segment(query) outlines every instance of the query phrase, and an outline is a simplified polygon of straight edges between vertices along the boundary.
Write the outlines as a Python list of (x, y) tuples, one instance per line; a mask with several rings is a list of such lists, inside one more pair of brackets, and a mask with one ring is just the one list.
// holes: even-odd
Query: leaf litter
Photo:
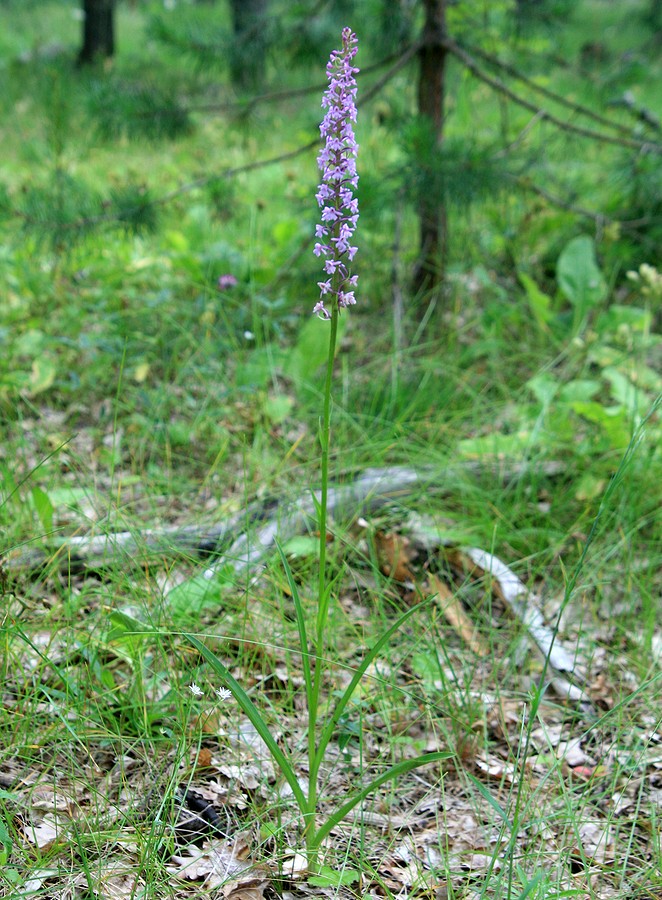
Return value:
[[(393, 603), (412, 603), (422, 595), (434, 595), (445, 645), (424, 650), (425, 665), (405, 659), (375, 662), (358, 696), (359, 708), (325, 762), (323, 797), (331, 804), (346, 794), (355, 778), (377, 771), (391, 740), (397, 738), (402, 754), (452, 745), (457, 752), (443, 774), (420, 769), (383, 796), (373, 797), (331, 833), (328, 858), (354, 857), (353, 843), (360, 833), (369, 868), (331, 888), (309, 882), (298, 842), (298, 823), (262, 740), (232, 707), (222, 705), (192, 714), (185, 749), (149, 754), (143, 746), (86, 734), (84, 753), (75, 743), (45, 755), (39, 738), (30, 759), (20, 762), (5, 751), (0, 769), (5, 815), (13, 824), (12, 862), (24, 891), (37, 896), (83, 898), (92, 886), (99, 897), (135, 897), (146, 885), (140, 850), (147, 829), (160, 836), (152, 842), (160, 862), (159, 877), (173, 896), (212, 896), (248, 900), (271, 896), (276, 883), (281, 896), (367, 896), (456, 897), (492, 896), (480, 886), (486, 876), (497, 881), (507, 866), (513, 832), (520, 855), (549, 860), (549, 878), (575, 896), (615, 898), (625, 882), (638, 890), (640, 873), (651, 870), (653, 838), (662, 797), (662, 740), (659, 714), (637, 709), (627, 730), (614, 732), (609, 714), (629, 695), (612, 674), (615, 663), (627, 677), (628, 657), (595, 652), (588, 659), (545, 622), (540, 599), (496, 555), (430, 537), (417, 519), (399, 529), (375, 527), (364, 518), (364, 537), (373, 542)], [(244, 624), (242, 641), (260, 649), (249, 662), (239, 662), (235, 676), (278, 701), (280, 688), (295, 690), (291, 712), (278, 714), (279, 740), (290, 746), (304, 745), (305, 731), (295, 703), (302, 676), (286, 625), (278, 619), (265, 646), (261, 636), (272, 615), (271, 601), (263, 601), (260, 576), (256, 579), (252, 621)], [(20, 664), (4, 688), (6, 703), (19, 709), (28, 684), (21, 673), (37, 672), (50, 699), (33, 707), (38, 721), (58, 720), (66, 736), (67, 704), (53, 699), (64, 672), (70, 683), (88, 662), (78, 646), (47, 630), (53, 614), (45, 607), (42, 631), (20, 650)], [(371, 573), (357, 570), (340, 593), (339, 606), (358, 627), (369, 627)], [(527, 753), (522, 755), (531, 708), (531, 691), (545, 657), (550, 665), (547, 680), (557, 697), (544, 693), (531, 727)], [(164, 704), (188, 673), (175, 658), (167, 680), (146, 688), (146, 701)], [(131, 683), (130, 659), (121, 653), (113, 657), (112, 642), (105, 644), (106, 662)], [(265, 832), (264, 810), (279, 805), (277, 833)], [(525, 653), (509, 636), (517, 629), (526, 634), (535, 654)], [(93, 871), (82, 873), (78, 862), (82, 834)], [(524, 820), (516, 823), (513, 802), (523, 784)], [(221, 631), (232, 632), (233, 613), (214, 621)], [(342, 670), (329, 675), (328, 691), (343, 684)], [(426, 713), (419, 697), (439, 696)], [(517, 654), (517, 670), (507, 667), (508, 653)], [(402, 698), (384, 711), (383, 697)], [(30, 863), (35, 851), (48, 865)], [(627, 847), (627, 868), (617, 866)], [(632, 676), (630, 694), (637, 693), (637, 680)]]

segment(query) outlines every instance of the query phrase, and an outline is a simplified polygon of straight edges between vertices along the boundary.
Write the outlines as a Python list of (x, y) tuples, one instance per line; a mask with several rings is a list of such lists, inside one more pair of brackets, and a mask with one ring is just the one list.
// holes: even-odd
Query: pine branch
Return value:
[[(614, 223), (615, 221), (606, 215), (577, 206), (568, 201), (554, 195), (525, 177), (520, 176), (514, 178), (515, 183), (523, 190), (531, 192), (544, 199), (551, 205), (555, 207), (572, 213), (575, 215), (592, 220), (597, 225), (601, 227), (605, 225)], [(625, 223), (619, 222), (619, 226)]]
[(497, 68), (523, 83), (532, 90), (540, 94), (548, 99), (604, 126), (619, 132), (626, 136), (630, 135), (632, 131), (628, 127), (599, 114), (590, 109), (567, 98), (539, 84), (512, 65), (503, 61), (478, 47), (464, 45), (464, 49), (479, 57), (489, 64)]
[[(327, 86), (326, 82), (299, 88), (295, 88), (264, 93), (247, 99), (222, 103), (205, 104), (186, 106), (186, 112), (231, 112), (243, 113), (251, 111), (257, 106), (264, 104), (281, 102), (313, 94), (322, 94)], [(409, 61), (419, 48), (419, 44), (414, 44), (405, 48), (401, 54), (392, 54), (369, 66), (362, 68), (359, 76), (361, 80), (366, 76), (383, 68), (395, 60), (394, 66), (374, 85), (364, 92), (360, 102), (364, 103), (373, 96), (389, 80)]]
[(511, 89), (500, 79), (490, 76), (478, 63), (475, 59), (454, 41), (447, 37), (443, 37), (443, 46), (451, 53), (470, 71), (479, 79), (490, 86), (496, 91), (507, 97), (513, 102), (535, 114), (541, 120), (545, 120), (561, 130), (604, 144), (611, 144), (650, 153), (662, 154), (662, 145), (651, 141), (641, 141), (613, 136), (572, 124), (561, 119), (518, 94)]
[[(230, 168), (211, 176), (206, 176), (184, 184), (161, 196), (147, 201), (140, 206), (142, 210), (164, 206), (181, 196), (201, 187), (245, 173), (292, 160), (318, 147), (320, 139), (317, 137), (309, 142), (293, 150), (265, 159)], [(66, 223), (38, 220), (21, 210), (14, 208), (10, 212), (27, 224), (44, 229), (55, 226), (62, 231), (69, 232), (106, 224), (111, 225), (124, 220), (129, 211), (125, 210), (122, 219), (111, 213), (85, 217)], [(387, 72), (370, 88), (364, 92), (356, 105), (363, 106), (381, 92), (393, 77), (406, 65), (419, 49), (419, 44), (412, 44), (406, 48)], [(309, 93), (313, 89), (305, 88), (298, 91)], [(371, 70), (385, 63), (384, 59)]]
[(621, 228), (630, 231), (634, 231), (661, 223), (662, 217), (641, 217), (637, 219), (626, 220), (616, 219), (604, 213), (597, 212), (578, 206), (555, 195), (524, 177), (514, 177), (515, 183), (522, 189), (534, 193), (544, 199), (552, 206), (572, 213), (578, 216), (592, 220), (599, 228), (608, 225), (617, 225)]

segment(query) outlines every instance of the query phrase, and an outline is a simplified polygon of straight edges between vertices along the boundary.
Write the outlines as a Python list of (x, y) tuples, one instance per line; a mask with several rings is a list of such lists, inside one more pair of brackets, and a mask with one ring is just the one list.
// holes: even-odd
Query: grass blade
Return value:
[(390, 767), (347, 801), (335, 811), (317, 831), (314, 840), (314, 846), (318, 847), (321, 842), (333, 828), (343, 820), (352, 809), (373, 792), (386, 782), (397, 778), (411, 770), (436, 761), (452, 758), (454, 754), (447, 751), (437, 751), (425, 754), (411, 760), (405, 760)]
[(370, 665), (395, 632), (417, 611), (432, 601), (435, 597), (431, 597), (405, 611), (394, 623), (391, 627), (384, 632), (373, 646), (367, 652), (360, 665), (356, 670), (352, 679), (337, 702), (331, 717), (323, 729), (320, 736), (317, 753), (317, 763), (321, 762), (327, 746), (331, 739), (334, 731), (342, 714), (363, 676)]
[(222, 679), (232, 692), (235, 699), (264, 742), (291, 789), (302, 814), (307, 813), (307, 801), (292, 765), (277, 743), (252, 700), (236, 679), (232, 675), (227, 668), (209, 648), (194, 635), (185, 632), (183, 636), (194, 646), (205, 660)]
[(299, 635), (299, 642), (301, 649), (303, 673), (308, 702), (310, 703), (312, 692), (312, 682), (308, 639), (303, 608), (297, 585), (294, 579), (292, 571), (286, 556), (279, 541), (276, 539), (275, 543), (283, 565), (294, 603), (297, 627)]

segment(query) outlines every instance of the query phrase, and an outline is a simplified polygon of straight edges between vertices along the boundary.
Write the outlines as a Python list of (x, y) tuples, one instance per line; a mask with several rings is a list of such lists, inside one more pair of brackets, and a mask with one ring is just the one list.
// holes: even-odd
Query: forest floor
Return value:
[[(320, 486), (318, 433), (327, 327), (309, 314), (317, 298), (318, 262), (313, 255), (315, 152), (261, 166), (317, 136), (319, 101), (193, 115), (178, 134), (134, 133), (160, 82), (168, 98), (218, 89), (174, 54), (140, 38), (148, 22), (140, 4), (120, 5), (129, 49), (110, 70), (87, 75), (72, 67), (72, 50), (11, 68), (34, 24), (28, 13), (0, 6), (0, 42), (14, 62), (0, 71), (7, 219), (2, 221), (0, 339), (0, 640), (0, 896), (43, 900), (339, 897), (504, 900), (662, 898), (662, 425), (662, 346), (652, 290), (638, 266), (653, 263), (605, 228), (602, 256), (568, 209), (528, 208), (520, 196), (491, 198), (451, 219), (453, 254), (444, 293), (412, 297), (407, 286), (417, 225), (412, 211), (393, 208), (389, 178), (400, 157), (386, 126), (412, 92), (403, 74), (361, 120), (362, 210), (359, 302), (343, 319), (334, 373), (331, 472), (334, 491), (328, 539), (329, 619), (320, 642), (301, 647), (302, 621), (311, 636), (318, 616), (319, 521), (312, 495)], [(316, 826), (326, 830), (315, 872), (309, 867), (297, 790), (309, 790), (308, 673), (323, 670), (316, 721), (332, 724), (317, 781)], [(549, 142), (549, 171), (568, 173), (592, 203), (606, 183), (601, 149), (591, 159)], [(458, 77), (451, 129), (481, 114), (499, 130), (497, 103)], [(49, 36), (71, 40), (70, 8), (44, 3)], [(573, 80), (558, 51), (548, 75), (560, 91)], [(617, 251), (635, 260), (640, 280), (618, 279)], [(595, 287), (595, 304), (578, 316), (575, 284)], [(576, 22), (560, 36), (575, 53), (588, 36)], [(136, 215), (115, 229), (103, 218), (114, 203)], [(651, 67), (629, 71), (651, 92)], [(348, 801), (382, 776), (386, 779), (351, 808)], [(278, 752), (295, 774), (288, 782)]]

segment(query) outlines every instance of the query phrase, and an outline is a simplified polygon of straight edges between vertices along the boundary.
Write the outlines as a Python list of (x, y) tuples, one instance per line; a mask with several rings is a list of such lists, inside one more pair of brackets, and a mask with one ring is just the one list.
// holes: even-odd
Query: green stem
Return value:
[(327, 517), (332, 380), (338, 329), (339, 309), (335, 301), (332, 305), (327, 363), (323, 399), (323, 411), (320, 426), (321, 462), (321, 486), (319, 508), (319, 569), (318, 600), (314, 655), (314, 672), (311, 691), (308, 700), (308, 746), (309, 750), (308, 809), (305, 825), (305, 839), (310, 865), (314, 868), (317, 852), (315, 818), (317, 803), (318, 773), (321, 760), (317, 752), (317, 711), (322, 682), (324, 649), (323, 642), (328, 613), (329, 595), (326, 577)]

